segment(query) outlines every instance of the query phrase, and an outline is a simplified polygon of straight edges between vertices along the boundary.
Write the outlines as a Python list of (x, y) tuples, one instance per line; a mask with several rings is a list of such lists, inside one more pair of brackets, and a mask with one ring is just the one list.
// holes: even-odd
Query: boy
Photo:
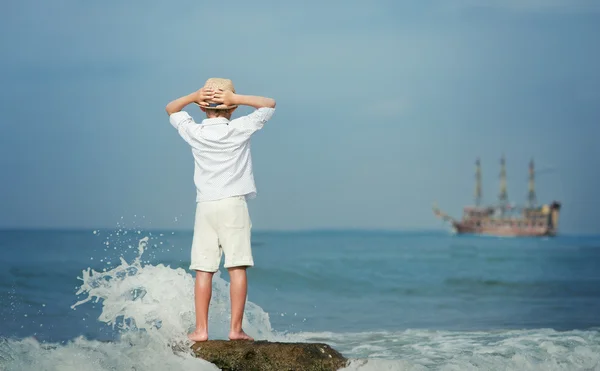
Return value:
[[(242, 322), (247, 293), (247, 283), (246, 268), (254, 265), (250, 244), (251, 226), (246, 200), (256, 196), (250, 149), (250, 137), (272, 117), (276, 103), (272, 98), (236, 94), (231, 79), (209, 78), (202, 89), (172, 101), (165, 107), (171, 122), (181, 136), (191, 147), (195, 163), (194, 180), (197, 191), (195, 220), (190, 269), (196, 271), (195, 290), (196, 329), (188, 336), (191, 341), (206, 341), (208, 337), (208, 312), (212, 291), (212, 276), (219, 268), (222, 252), (225, 256), (224, 267), (228, 270), (230, 278), (231, 318), (229, 340), (254, 340), (243, 331)], [(182, 108), (195, 102), (207, 116), (199, 126)], [(232, 120), (231, 115), (240, 104), (256, 108), (251, 114)]]

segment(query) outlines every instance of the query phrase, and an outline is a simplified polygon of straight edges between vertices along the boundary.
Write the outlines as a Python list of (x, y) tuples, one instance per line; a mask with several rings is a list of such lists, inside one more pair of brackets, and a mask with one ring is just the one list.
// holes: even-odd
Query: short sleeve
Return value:
[(195, 123), (193, 119), (188, 113), (184, 111), (180, 111), (172, 114), (169, 116), (169, 120), (172, 125), (177, 129), (180, 135), (185, 141), (189, 143), (191, 138), (190, 137), (189, 132)]
[(275, 108), (262, 107), (255, 110), (255, 111), (250, 114), (239, 118), (232, 121), (231, 123), (236, 126), (242, 129), (251, 133), (261, 129), (267, 121), (269, 121), (275, 112)]
[(193, 123), (193, 119), (188, 113), (184, 111), (179, 111), (181, 112), (176, 112), (170, 115), (169, 118), (170, 122), (175, 128), (179, 130), (181, 125), (185, 125), (187, 123)]

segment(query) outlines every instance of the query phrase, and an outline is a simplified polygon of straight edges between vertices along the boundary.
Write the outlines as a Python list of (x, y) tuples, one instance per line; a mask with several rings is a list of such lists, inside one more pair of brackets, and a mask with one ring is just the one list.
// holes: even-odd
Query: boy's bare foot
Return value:
[(192, 341), (196, 342), (200, 342), (207, 341), (208, 339), (208, 335), (206, 331), (199, 331), (197, 330), (192, 333), (188, 334), (188, 338)]
[(254, 339), (248, 335), (242, 330), (238, 332), (231, 331), (229, 334), (229, 339), (232, 340), (243, 340), (254, 341)]

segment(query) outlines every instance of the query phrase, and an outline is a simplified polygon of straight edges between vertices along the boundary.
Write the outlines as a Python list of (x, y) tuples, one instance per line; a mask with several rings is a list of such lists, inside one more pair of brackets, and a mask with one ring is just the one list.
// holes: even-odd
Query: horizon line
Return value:
[[(284, 234), (305, 233), (339, 233), (343, 232), (366, 233), (431, 233), (452, 235), (447, 229), (441, 228), (407, 228), (403, 229), (381, 228), (371, 228), (341, 227), (337, 228), (331, 227), (326, 227), (322, 228), (309, 228), (287, 229), (255, 229), (252, 233), (280, 233)], [(4, 227), (0, 226), (0, 233), (5, 232), (86, 232), (103, 231), (130, 230), (149, 232), (174, 232), (193, 233), (193, 228), (158, 228), (154, 227), (148, 228), (116, 227), (106, 228), (108, 227)], [(600, 233), (596, 232), (568, 232), (564, 233), (560, 233), (555, 237), (600, 237)]]

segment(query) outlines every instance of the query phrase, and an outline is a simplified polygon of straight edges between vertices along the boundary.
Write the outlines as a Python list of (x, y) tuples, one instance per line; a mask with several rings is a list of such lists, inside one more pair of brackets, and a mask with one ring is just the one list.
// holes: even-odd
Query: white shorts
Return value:
[(236, 196), (214, 201), (206, 201), (198, 202), (195, 217), (194, 232), (192, 244), (190, 269), (208, 272), (216, 272), (219, 268), (222, 252), (225, 256), (224, 268), (254, 265), (251, 248), (251, 222), (245, 196)]

